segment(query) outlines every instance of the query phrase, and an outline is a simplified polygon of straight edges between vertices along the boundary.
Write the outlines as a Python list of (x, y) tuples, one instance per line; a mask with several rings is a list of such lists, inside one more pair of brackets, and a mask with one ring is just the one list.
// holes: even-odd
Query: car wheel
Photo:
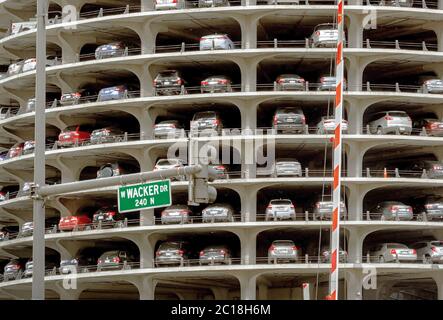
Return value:
[(380, 125), (378, 128), (377, 126), (376, 134), (378, 135), (382, 135), (383, 133), (382, 127)]
[(385, 263), (385, 259), (384, 256), (380, 256), (379, 258), (379, 262), (381, 263)]

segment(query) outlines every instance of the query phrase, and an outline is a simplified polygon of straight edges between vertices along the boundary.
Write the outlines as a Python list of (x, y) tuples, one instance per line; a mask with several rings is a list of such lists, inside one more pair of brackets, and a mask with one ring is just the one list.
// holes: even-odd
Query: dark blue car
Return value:
[(99, 92), (98, 96), (97, 101), (103, 101), (118, 100), (122, 99), (127, 98), (129, 97), (128, 93), (128, 89), (127, 86), (123, 85), (118, 85), (120, 86), (115, 86), (101, 89)]

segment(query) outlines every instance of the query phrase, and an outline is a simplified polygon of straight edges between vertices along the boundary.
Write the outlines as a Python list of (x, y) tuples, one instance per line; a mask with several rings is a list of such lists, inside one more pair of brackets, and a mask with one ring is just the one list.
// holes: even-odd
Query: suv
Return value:
[(416, 250), (408, 248), (406, 245), (397, 243), (384, 243), (375, 247), (370, 253), (371, 257), (378, 258), (378, 262), (382, 263), (389, 262), (401, 261), (405, 261), (416, 262), (417, 258)]
[(229, 0), (199, 0), (198, 2), (198, 6), (199, 8), (208, 7), (215, 7), (226, 6), (230, 6)]
[(201, 81), (201, 93), (210, 93), (219, 92), (223, 93), (228, 92), (232, 92), (232, 82), (230, 78), (226, 76), (220, 75), (218, 76), (212, 76), (205, 79)]
[(190, 127), (191, 131), (190, 133), (194, 136), (209, 136), (220, 135), (223, 127), (220, 117), (219, 113), (214, 111), (204, 111), (202, 112), (198, 112), (194, 114)]
[(128, 164), (114, 163), (107, 163), (103, 165), (102, 165), (97, 172), (97, 179), (110, 177), (122, 175), (132, 172), (136, 172), (136, 168), (132, 165)]
[[(332, 23), (324, 23), (318, 25), (315, 27), (310, 39), (311, 39), (312, 47), (316, 48), (317, 47), (333, 47), (337, 46), (338, 38), (338, 32), (337, 25)], [(345, 35), (343, 31), (343, 42), (345, 42)]]
[(172, 224), (181, 223), (190, 223), (189, 218), (192, 214), (192, 212), (189, 207), (189, 206), (186, 205), (176, 204), (168, 207), (164, 209), (161, 213), (161, 223), (163, 224), (167, 224), (174, 223)]
[(220, 264), (226, 264), (231, 265), (232, 263), (231, 253), (228, 247), (224, 245), (214, 245), (206, 247), (200, 251), (199, 256), (199, 265)]
[(158, 123), (154, 125), (154, 138), (156, 139), (167, 138), (182, 138), (186, 137), (186, 133), (185, 130), (181, 124), (178, 120), (166, 120)]
[(204, 209), (202, 211), (202, 221), (203, 223), (208, 222), (213, 222), (217, 221), (226, 222), (234, 222), (234, 208), (229, 204), (224, 203), (220, 203), (218, 204), (212, 204), (208, 206)]
[(289, 219), (296, 220), (296, 216), (295, 207), (290, 199), (272, 199), (269, 203), (266, 209), (265, 214), (265, 220), (268, 221), (272, 219), (277, 220), (285, 220)]
[(121, 130), (117, 128), (111, 127), (105, 127), (107, 128), (102, 128), (93, 130), (90, 137), (90, 143), (92, 144), (113, 143), (122, 142), (124, 139), (124, 132)]
[(156, 252), (155, 263), (156, 267), (163, 265), (178, 265), (182, 266), (186, 263), (189, 264), (189, 260), (190, 254), (188, 248), (188, 243), (181, 241), (167, 241), (162, 243), (161, 243)]
[(233, 42), (229, 37), (227, 34), (211, 34), (213, 35), (209, 35), (201, 37), (200, 40), (199, 47), (200, 51), (211, 50), (224, 50), (235, 49), (235, 46)]
[(274, 240), (268, 250), (268, 264), (273, 263), (271, 262), (277, 263), (280, 261), (285, 261), (290, 262), (292, 261), (296, 263), (301, 253), (301, 249), (295, 245), (295, 243), (291, 240)]
[[(319, 195), (314, 202), (312, 206), (313, 218), (314, 220), (321, 219), (319, 220), (331, 219), (334, 207), (331, 197), (331, 196), (327, 195), (323, 195), (323, 200), (321, 195)], [(346, 206), (344, 200), (340, 201), (340, 219), (345, 219), (347, 215), (347, 211)]]
[(23, 154), (24, 142), (20, 142), (15, 144), (8, 150), (7, 157), (8, 159), (18, 157), (22, 155)]
[(97, 210), (93, 215), (93, 220), (92, 218), (93, 226), (94, 228), (98, 228), (100, 224), (102, 228), (109, 227), (123, 226), (123, 221), (125, 220), (126, 216), (123, 214), (118, 212), (117, 208), (116, 206), (112, 206), (110, 207), (103, 207)]
[(297, 107), (283, 107), (277, 109), (274, 114), (272, 128), (278, 132), (276, 133), (283, 132), (303, 133), (305, 129), (306, 121), (304, 114), (301, 108)]
[[(33, 263), (32, 259), (31, 259), (27, 261), (25, 265), (25, 269), (23, 273), (23, 277), (26, 278), (32, 277), (33, 273)], [(52, 260), (54, 259), (48, 259), (46, 256), (45, 261), (45, 268), (46, 270), (51, 269), (52, 271), (52, 269), (56, 270), (56, 263)]]
[(17, 278), (22, 276), (24, 269), (24, 262), (19, 259), (11, 259), (5, 266), (3, 275), (4, 281), (8, 281), (12, 279), (17, 279)]
[(178, 95), (184, 93), (182, 87), (186, 84), (180, 72), (176, 70), (166, 70), (158, 73), (153, 82), (156, 94), (163, 95)]
[(80, 215), (61, 217), (59, 222), (58, 227), (60, 231), (75, 231), (75, 229), (79, 230), (80, 231), (86, 230), (91, 227), (90, 226), (91, 222), (92, 222), (88, 215), (84, 214), (78, 214)]
[(418, 259), (422, 259), (423, 263), (443, 263), (443, 241), (433, 240), (429, 240), (427, 241), (422, 241), (415, 243), (410, 246), (411, 248), (416, 250), (417, 256)]
[(296, 91), (302, 91), (306, 89), (305, 82), (304, 78), (300, 77), (299, 75), (293, 74), (282, 74), (276, 78), (276, 82), (275, 91), (287, 91), (291, 90)]
[(380, 220), (384, 221), (387, 220), (404, 220), (408, 221), (413, 219), (413, 211), (412, 207), (404, 204), (404, 203), (396, 201), (383, 201), (376, 206), (372, 211), (375, 213), (381, 214)]
[(97, 60), (100, 59), (125, 56), (127, 53), (127, 47), (123, 42), (119, 41), (98, 46), (95, 51), (95, 57)]
[(89, 127), (82, 125), (74, 125), (68, 127), (61, 131), (55, 144), (59, 147), (72, 147), (85, 144), (85, 143), (89, 142), (90, 138), (90, 131)]
[(368, 123), (369, 127), (370, 134), (380, 134), (396, 133), (410, 135), (412, 130), (412, 121), (405, 111), (384, 111), (374, 114), (371, 118), (373, 119)]
[(413, 126), (419, 130), (425, 129), (426, 135), (431, 136), (435, 136), (439, 137), (443, 136), (443, 121), (441, 121), (435, 118), (426, 118), (415, 121), (414, 120)]
[(417, 220), (421, 220), (430, 221), (436, 219), (443, 219), (443, 198), (439, 196), (429, 195), (423, 198), (419, 199), (414, 199), (414, 210), (417, 214)]
[(130, 268), (130, 266), (125, 264), (129, 263), (134, 262), (135, 258), (131, 254), (126, 251), (120, 250), (114, 250), (112, 251), (108, 251), (102, 254), (97, 261), (97, 271), (99, 272), (103, 270), (117, 269), (121, 269), (124, 267)]

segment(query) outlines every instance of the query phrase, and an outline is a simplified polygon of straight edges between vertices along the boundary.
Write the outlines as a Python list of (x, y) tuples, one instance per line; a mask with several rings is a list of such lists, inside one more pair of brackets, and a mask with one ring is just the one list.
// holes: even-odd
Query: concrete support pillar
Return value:
[(62, 282), (56, 282), (54, 286), (54, 290), (59, 294), (60, 300), (79, 300), (81, 293), (87, 288), (83, 285), (78, 285), (71, 287), (64, 287), (64, 283)]
[(254, 59), (233, 58), (233, 61), (239, 66), (241, 74), (241, 85), (242, 91), (247, 92), (252, 92), (256, 91), (257, 73), (257, 67), (259, 60), (258, 58)]
[(437, 289), (437, 299), (439, 300), (443, 300), (443, 273), (440, 272), (442, 271), (437, 271), (438, 273), (432, 277), (436, 283)]
[(268, 287), (267, 285), (263, 283), (259, 283), (258, 286), (258, 300), (268, 300)]
[(250, 188), (244, 187), (240, 189), (236, 189), (236, 190), (239, 194), (241, 203), (241, 211), (242, 221), (245, 222), (255, 222), (256, 220), (257, 196), (257, 190), (253, 188)]
[(362, 252), (363, 248), (363, 243), (365, 238), (367, 234), (367, 232), (363, 232), (362, 229), (358, 228), (352, 228), (349, 233), (348, 239), (347, 244), (348, 242), (348, 249), (347, 247), (348, 254), (348, 258), (349, 262), (354, 263), (363, 263), (363, 256), (366, 255)]
[(147, 268), (154, 268), (155, 247), (157, 242), (161, 237), (156, 234), (151, 235), (128, 235), (124, 237), (136, 244), (139, 250), (140, 258), (140, 269)]
[(255, 130), (257, 125), (257, 104), (252, 101), (248, 102), (250, 103), (244, 103), (240, 106), (241, 120), (241, 129), (244, 130), (248, 129)]
[(96, 164), (95, 161), (88, 160), (86, 161), (72, 160), (64, 158), (60, 156), (56, 160), (57, 167), (61, 173), (61, 183), (66, 183), (78, 181), (80, 177), (81, 172), (85, 167), (89, 166), (93, 166)]
[(349, 19), (349, 22), (347, 30), (348, 30), (347, 40), (348, 42), (348, 47), (353, 48), (361, 48), (363, 44), (363, 20), (365, 16), (360, 14), (354, 13), (348, 13), (347, 15)]
[(252, 274), (243, 273), (237, 276), (237, 277), (240, 283), (240, 290), (241, 300), (256, 300), (256, 276)]
[(150, 11), (154, 10), (154, 1), (150, 0), (141, 0), (141, 11)]
[(357, 99), (353, 99), (349, 97), (345, 97), (345, 102), (346, 100), (345, 106), (347, 111), (348, 123), (349, 126), (347, 131), (351, 134), (363, 134), (363, 117), (365, 106), (361, 100)]
[(242, 173), (242, 177), (248, 179), (252, 179), (256, 177), (256, 167), (257, 163), (256, 159), (255, 136), (245, 136), (243, 140), (242, 160), (241, 169)]
[(250, 264), (255, 264), (256, 262), (256, 244), (257, 232), (255, 232), (251, 230), (243, 230), (241, 231), (236, 233), (240, 240), (241, 254), (241, 264), (247, 265)]
[(227, 288), (217, 287), (212, 287), (211, 290), (213, 293), (215, 301), (216, 300), (228, 300), (229, 296), (229, 291)]
[(363, 72), (366, 65), (361, 59), (360, 57), (348, 57), (346, 61), (345, 61), (347, 73), (347, 77), (348, 91), (362, 91)]
[(97, 40), (96, 37), (88, 36), (80, 36), (77, 34), (75, 34), (71, 31), (59, 30), (56, 37), (52, 41), (56, 43), (61, 47), (62, 53), (62, 63), (66, 64), (67, 63), (73, 63), (78, 61), (81, 49), (85, 44), (90, 43), (96, 43)]
[(346, 141), (345, 148), (345, 149), (347, 156), (347, 176), (350, 177), (361, 177), (362, 175), (362, 157), (363, 155), (361, 146), (359, 142), (355, 141)]
[(168, 28), (160, 24), (156, 24), (149, 20), (143, 24), (128, 24), (127, 26), (132, 29), (138, 34), (140, 38), (141, 48), (141, 54), (150, 54), (155, 53), (156, 40), (158, 33), (163, 32), (167, 32)]
[(257, 24), (258, 18), (254, 15), (250, 15), (248, 16), (244, 16), (240, 19), (237, 19), (240, 25), (241, 30), (242, 38), (241, 44), (243, 49), (253, 49), (257, 47)]
[(362, 270), (351, 270), (345, 272), (346, 288), (346, 299), (349, 300), (362, 300), (362, 287), (363, 275), (361, 271)]
[(140, 210), (140, 226), (146, 226), (153, 225), (155, 224), (155, 220), (154, 209), (148, 209), (144, 210)]
[(357, 184), (351, 184), (353, 185), (349, 185), (347, 196), (348, 216), (348, 220), (353, 221), (357, 221), (362, 220), (363, 208), (363, 204), (364, 194), (361, 192), (365, 190), (364, 189), (361, 185)]

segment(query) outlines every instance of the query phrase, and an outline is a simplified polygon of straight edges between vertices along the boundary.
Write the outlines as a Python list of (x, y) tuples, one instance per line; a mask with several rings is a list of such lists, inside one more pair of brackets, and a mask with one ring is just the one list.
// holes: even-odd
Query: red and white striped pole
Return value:
[(337, 0), (337, 19), (338, 39), (336, 55), (336, 85), (335, 108), (335, 126), (333, 144), (333, 208), (330, 244), (331, 256), (330, 283), (329, 284), (329, 294), (328, 298), (331, 300), (338, 300), (339, 271), (338, 269), (339, 259), (340, 222), (341, 182), (342, 142), (341, 131), (343, 107), (343, 92), (344, 70), (343, 52), (344, 16), (344, 7), (343, 0)]

